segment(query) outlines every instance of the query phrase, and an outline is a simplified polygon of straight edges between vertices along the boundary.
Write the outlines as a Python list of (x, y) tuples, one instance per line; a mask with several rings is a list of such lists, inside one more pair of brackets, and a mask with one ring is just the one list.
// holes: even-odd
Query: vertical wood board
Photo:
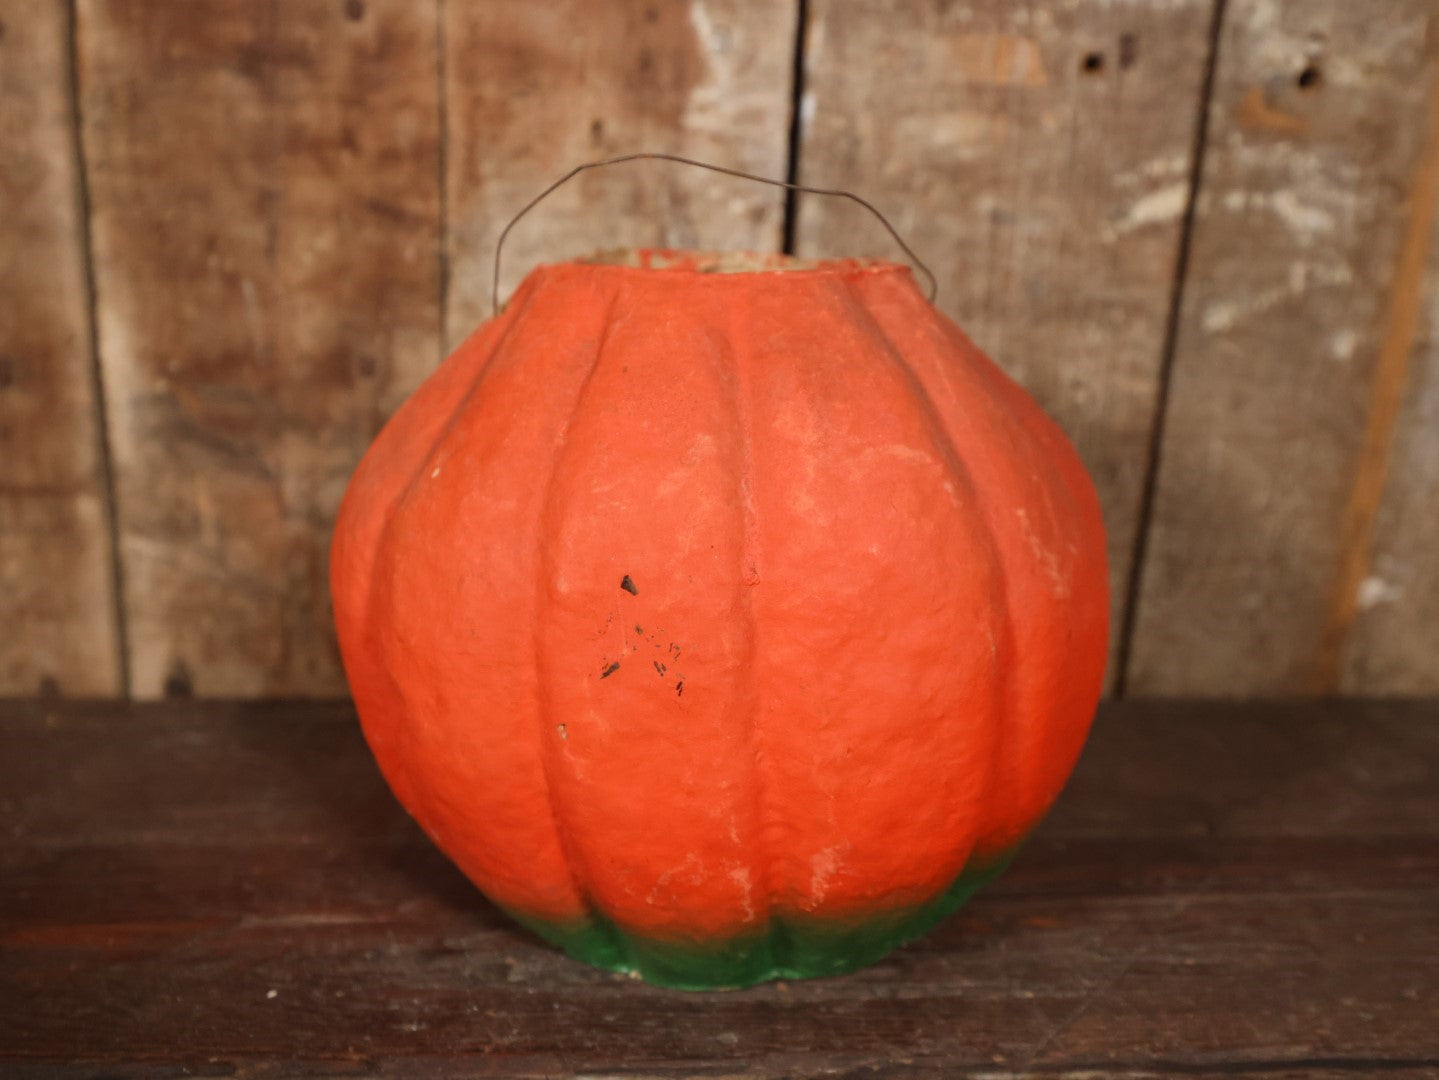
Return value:
[(1358, 583), (1356, 599), (1357, 612), (1345, 652), (1340, 690), (1351, 695), (1439, 696), (1439, 260), (1431, 256), (1427, 278), (1426, 334), (1411, 357), (1402, 408), (1392, 435), (1383, 501), (1375, 522), (1374, 540), (1366, 573)]
[[(1425, 254), (1406, 237), (1417, 210), (1414, 185), (1424, 174), (1436, 66), (1431, 24), (1437, 9), (1426, 0), (1393, 0), (1379, 19), (1367, 6), (1329, 0), (1287, 5), (1270, 0), (1231, 0), (1223, 27), (1203, 179), (1199, 197), (1133, 649), (1130, 688), (1139, 694), (1276, 695), (1333, 691), (1346, 636), (1345, 595), (1364, 601), (1364, 582), (1345, 583), (1348, 556), (1367, 557), (1364, 486), (1382, 480), (1382, 470), (1364, 465), (1366, 442), (1378, 435), (1381, 467), (1393, 432), (1368, 432), (1375, 405), (1403, 374), (1409, 347), (1391, 301), (1402, 288), (1401, 256)], [(1384, 690), (1381, 679), (1353, 676), (1366, 690)], [(1415, 547), (1396, 532), (1388, 542)]]
[[(801, 177), (806, 184), (851, 189), (875, 202), (939, 277), (939, 305), (1038, 399), (1069, 433), (1097, 483), (1109, 534), (1115, 647), (1139, 515), (1173, 274), (1190, 185), (1194, 133), (1209, 41), (1212, 0), (1143, 4), (1082, 0), (1017, 5), (999, 0), (873, 4), (857, 0), (811, 0), (806, 54)], [(872, 254), (901, 259), (878, 224), (847, 202), (801, 195), (797, 247), (806, 255)]]
[(80, 185), (72, 125), (68, 15), (63, 0), (0, 0), (0, 627), (0, 695), (33, 693), (43, 688), (78, 695), (108, 695), (121, 691), (107, 501), (93, 369)]
[[(580, 162), (639, 151), (669, 151), (779, 179), (785, 176), (796, 19), (795, 0), (623, 0), (603, 5), (574, 0), (538, 5), (450, 1), (445, 6), (449, 285), (446, 318), (449, 343), (454, 345), (491, 313), (492, 259), (496, 240), (505, 223), (544, 187)], [(584, 173), (537, 207), (512, 233), (505, 246), (501, 300), (533, 266), (613, 247), (654, 246), (777, 250), (781, 239), (783, 194), (777, 189), (669, 163), (637, 162)]]
[(439, 355), (439, 144), (436, 5), (405, 0), (298, 0), (282, 3), (80, 0), (77, 27), (84, 143), (90, 161), (100, 346), (114, 446), (120, 537), (135, 694), (145, 698), (169, 692), (246, 696), (342, 693), (344, 686), (332, 633), (327, 584), (327, 552), (333, 515), (350, 472), (386, 414), (434, 367)]

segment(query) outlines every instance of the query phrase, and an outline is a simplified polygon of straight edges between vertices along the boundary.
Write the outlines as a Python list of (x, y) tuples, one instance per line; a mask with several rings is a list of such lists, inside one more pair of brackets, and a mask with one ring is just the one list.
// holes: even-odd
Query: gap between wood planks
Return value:
[[(804, 133), (803, 107), (806, 88), (806, 68), (810, 23), (809, 0), (797, 0), (790, 104), (791, 110), (788, 137), (785, 181), (790, 184), (799, 184), (799, 165)], [(793, 188), (787, 188), (784, 196), (781, 251), (789, 255), (795, 254), (798, 204), (798, 192)]]
[(437, 169), (437, 277), (438, 349), (437, 366), (447, 358), (451, 350), (448, 338), (448, 302), (451, 273), (451, 263), (449, 249), (448, 160), (448, 100), (446, 48), (447, 0), (436, 0), (435, 8), (437, 141), (436, 147)]
[(1166, 321), (1133, 546), (1122, 608), (1112, 694), (1118, 699), (1126, 696), (1134, 633), (1157, 486), (1182, 309), (1194, 231), (1196, 202), (1203, 175), (1211, 107), (1227, 0), (1214, 0), (1191, 154), (1190, 171)]
[(86, 342), (93, 390), (99, 477), (103, 501), (102, 512), (106, 531), (110, 577), (110, 616), (114, 629), (119, 695), (128, 700), (131, 696), (130, 648), (124, 602), (124, 567), (121, 552), (112, 444), (99, 340), (98, 309), (88, 165), (84, 145), (80, 97), (78, 13), (75, 0), (65, 3), (65, 25), (71, 146), (75, 164), (76, 190), (87, 326)]

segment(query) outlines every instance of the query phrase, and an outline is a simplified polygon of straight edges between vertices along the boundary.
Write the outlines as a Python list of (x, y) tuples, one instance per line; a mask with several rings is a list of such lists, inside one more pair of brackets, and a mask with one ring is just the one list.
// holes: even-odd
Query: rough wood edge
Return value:
[(1115, 632), (1118, 638), (1107, 695), (1124, 699), (1128, 693), (1128, 676), (1137, 626), (1142, 584), (1158, 484), (1175, 357), (1177, 352), (1196, 215), (1196, 205), (1203, 178), (1218, 61), (1228, 0), (1213, 0), (1206, 58), (1198, 98), (1186, 201), (1181, 221), (1151, 420), (1147, 454), (1136, 514), (1137, 520), (1121, 611), (1123, 616)]
[(96, 436), (96, 448), (109, 571), (109, 604), (120, 698), (131, 698), (131, 676), (128, 628), (124, 605), (124, 567), (121, 559), (115, 477), (103, 366), (99, 341), (97, 281), (95, 269), (88, 159), (84, 145), (80, 80), (79, 29), (80, 14), (76, 0), (64, 0), (70, 140), (75, 168), (75, 195), (86, 317), (86, 345), (93, 389), (92, 398)]
[(1439, 199), (1439, 75), (1431, 79), (1424, 147), (1410, 185), (1400, 252), (1395, 267), (1380, 350), (1372, 379), (1363, 438), (1348, 499), (1339, 527), (1339, 564), (1316, 657), (1313, 690), (1324, 695), (1338, 692), (1343, 672), (1344, 652), (1358, 612), (1360, 588), (1370, 565), (1376, 524), (1384, 494), (1395, 429), (1405, 394), (1422, 311), (1423, 293)]

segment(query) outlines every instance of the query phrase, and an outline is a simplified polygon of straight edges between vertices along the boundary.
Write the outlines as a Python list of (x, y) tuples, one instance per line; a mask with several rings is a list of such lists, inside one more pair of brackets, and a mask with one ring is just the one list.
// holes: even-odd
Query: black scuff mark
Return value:
[(600, 674), (600, 679), (605, 679), (619, 669), (620, 664), (617, 660), (604, 667)]
[(630, 576), (626, 573), (623, 577), (620, 583), (620, 588), (632, 595), (638, 595), (637, 587)]

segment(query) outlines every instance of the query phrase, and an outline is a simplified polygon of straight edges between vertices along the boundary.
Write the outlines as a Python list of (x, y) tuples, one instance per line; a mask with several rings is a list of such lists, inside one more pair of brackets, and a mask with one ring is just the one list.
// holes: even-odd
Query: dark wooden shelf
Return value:
[(1077, 775), (1052, 816), (1006, 875), (932, 935), (856, 976), (700, 995), (661, 990), (570, 962), (499, 916), (424, 839), (385, 791), (346, 705), (333, 704), (0, 704), (0, 1073), (51, 1077), (210, 1075), (919, 1077), (1057, 1075), (1439, 1076), (1439, 703), (1226, 705), (1128, 703), (1105, 706)]

